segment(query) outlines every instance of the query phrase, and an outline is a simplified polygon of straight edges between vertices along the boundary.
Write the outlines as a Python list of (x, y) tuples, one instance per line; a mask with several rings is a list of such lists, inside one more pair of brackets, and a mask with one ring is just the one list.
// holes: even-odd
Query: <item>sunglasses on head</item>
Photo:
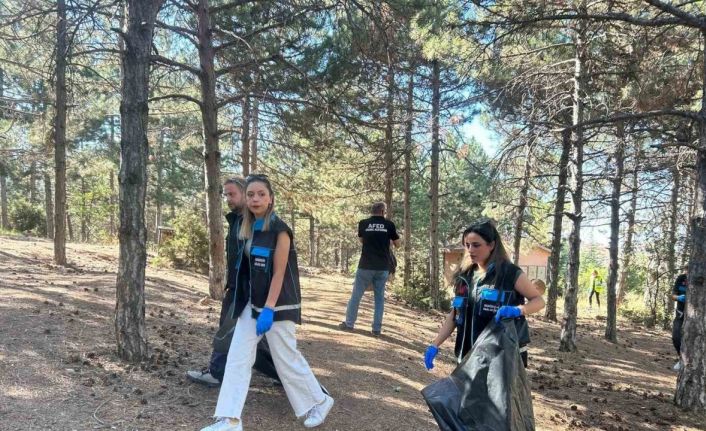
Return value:
[(483, 232), (482, 236), (487, 236), (490, 241), (494, 240), (495, 235), (494, 230), (494, 223), (492, 219), (488, 218), (484, 218), (480, 220), (475, 222), (467, 227), (464, 232), (464, 236), (471, 232)]
[(466, 230), (470, 230), (482, 228), (493, 227), (494, 225), (492, 219), (488, 218), (484, 218), (477, 221), (470, 225), (469, 226)]
[(264, 174), (250, 174), (252, 175), (248, 175), (245, 179), (246, 183), (249, 183), (255, 181), (261, 181), (269, 183), (268, 175)]

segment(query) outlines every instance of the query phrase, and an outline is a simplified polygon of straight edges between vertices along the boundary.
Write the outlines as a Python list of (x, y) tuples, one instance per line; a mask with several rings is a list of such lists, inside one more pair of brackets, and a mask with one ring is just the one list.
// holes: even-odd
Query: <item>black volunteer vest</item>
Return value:
[(280, 232), (286, 232), (290, 238), (290, 248), (281, 291), (274, 309), (274, 321), (284, 321), (288, 320), (301, 324), (301, 297), (297, 255), (292, 231), (278, 216), (272, 214), (268, 231), (254, 230), (249, 259), (244, 256), (243, 250), (240, 251), (239, 260), (245, 265), (247, 260), (248, 276), (237, 276), (238, 287), (236, 291), (236, 304), (234, 312), (235, 317), (239, 316), (249, 300), (252, 307), (252, 317), (257, 318), (264, 307), (268, 297), (274, 269), (273, 265), (274, 253), (277, 242), (277, 237)]
[[(514, 288), (515, 283), (521, 272), (520, 268), (509, 262), (505, 262), (500, 265), (499, 270), (495, 268), (489, 269), (484, 278), (476, 283), (473, 282), (473, 270), (458, 275), (454, 282), (455, 293), (456, 297), (454, 301), (454, 313), (457, 329), (454, 353), (459, 361), (470, 351), (477, 338), (486, 326), (493, 321), (496, 311), (503, 305), (517, 306), (525, 303), (525, 297), (518, 293)], [(519, 335), (521, 329), (525, 332), (520, 338), (520, 346), (529, 343), (529, 336), (527, 324), (524, 315), (515, 320)]]

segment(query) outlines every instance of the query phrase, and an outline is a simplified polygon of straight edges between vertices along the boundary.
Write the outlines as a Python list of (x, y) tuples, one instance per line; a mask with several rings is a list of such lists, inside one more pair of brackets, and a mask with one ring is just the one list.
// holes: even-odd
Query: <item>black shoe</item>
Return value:
[(371, 332), (372, 336), (378, 338), (376, 337), (381, 337), (381, 331), (372, 330)]
[(349, 332), (353, 332), (354, 330), (355, 329), (351, 327), (346, 324), (346, 322), (341, 322), (338, 326), (339, 329), (343, 331)]

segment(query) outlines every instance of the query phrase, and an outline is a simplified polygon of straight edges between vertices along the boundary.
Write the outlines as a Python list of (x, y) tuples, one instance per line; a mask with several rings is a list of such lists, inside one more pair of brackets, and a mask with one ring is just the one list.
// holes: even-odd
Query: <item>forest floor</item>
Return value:
[[(147, 267), (146, 314), (152, 360), (135, 366), (117, 360), (113, 326), (117, 246), (68, 244), (69, 268), (52, 265), (53, 244), (42, 239), (4, 236), (0, 238), (0, 430), (197, 430), (210, 423), (219, 389), (209, 389), (185, 380), (184, 371), (204, 367), (210, 355), (210, 341), (217, 325), (220, 303), (207, 299), (207, 277), (188, 272)], [(382, 338), (370, 337), (371, 297), (367, 294), (362, 304), (358, 328), (353, 334), (337, 331), (351, 288), (351, 277), (303, 270), (304, 324), (298, 328), (299, 346), (315, 373), (337, 401), (321, 430), (432, 430), (437, 428), (419, 390), (453, 370), (452, 343), (447, 341), (432, 373), (425, 371), (422, 362), (423, 352), (442, 320), (442, 314), (412, 310), (388, 296)], [(578, 353), (558, 353), (559, 324), (530, 318), (533, 339), (528, 372), (531, 380), (537, 430), (706, 430), (706, 416), (681, 411), (671, 403), (677, 375), (671, 370), (675, 357), (668, 332), (619, 322), (619, 345), (603, 340), (604, 316), (580, 308)], [(255, 373), (243, 416), (246, 430), (305, 429), (295, 419), (282, 388)]]

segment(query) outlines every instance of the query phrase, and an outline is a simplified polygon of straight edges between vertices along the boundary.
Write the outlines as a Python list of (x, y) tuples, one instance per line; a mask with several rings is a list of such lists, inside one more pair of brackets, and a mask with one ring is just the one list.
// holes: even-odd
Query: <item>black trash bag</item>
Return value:
[(482, 332), (471, 350), (449, 377), (435, 382), (422, 390), (422, 394), (441, 430), (446, 431), (534, 431), (535, 427), (529, 381), (522, 363), (518, 346), (516, 328), (512, 321), (506, 320), (497, 325), (493, 320)]
[[(233, 301), (228, 308), (228, 312), (222, 315), (222, 321), (216, 334), (213, 339), (213, 350), (217, 352), (227, 354), (231, 344), (232, 338), (237, 321), (237, 318), (233, 318), (235, 302)], [(266, 337), (263, 337), (257, 345), (256, 360), (253, 368), (269, 377), (278, 381), (280, 380), (274, 364)]]

